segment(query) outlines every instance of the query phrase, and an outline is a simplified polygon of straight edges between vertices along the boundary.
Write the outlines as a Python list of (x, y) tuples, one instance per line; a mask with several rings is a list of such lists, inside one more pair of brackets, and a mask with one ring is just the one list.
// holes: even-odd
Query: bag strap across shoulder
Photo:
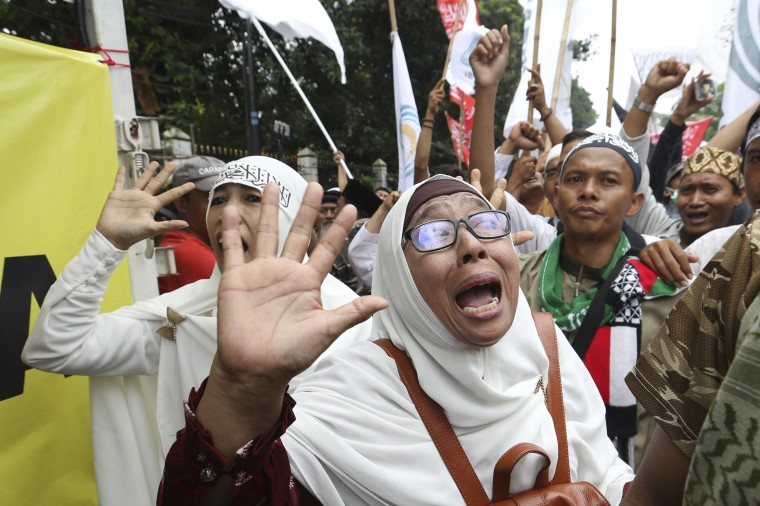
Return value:
[(569, 455), (565, 412), (562, 389), (561, 375), (558, 352), (558, 347), (554, 321), (550, 314), (546, 312), (534, 312), (532, 315), (538, 331), (539, 336), (549, 361), (549, 379), (547, 388), (548, 408), (553, 420), (556, 435), (558, 443), (558, 463), (551, 484), (570, 483)]
[(407, 389), (419, 413), (421, 418), (453, 479), (468, 506), (488, 505), (490, 501), (480, 481), (470, 463), (442, 408), (423, 391), (419, 383), (416, 372), (411, 361), (405, 352), (399, 349), (388, 339), (379, 339), (374, 342), (379, 346), (392, 358), (396, 361), (400, 377)]
[[(379, 346), (396, 362), (400, 377), (419, 413), (422, 420), (452, 477), (468, 506), (481, 506), (491, 504), (488, 496), (467, 457), (442, 408), (425, 393), (420, 386), (414, 366), (408, 356), (387, 339), (379, 339), (373, 342)], [(533, 313), (534, 320), (545, 351), (549, 359), (549, 383), (547, 387), (548, 407), (553, 420), (559, 446), (559, 459), (552, 484), (570, 483), (569, 460), (562, 393), (557, 343), (553, 320), (549, 313)]]

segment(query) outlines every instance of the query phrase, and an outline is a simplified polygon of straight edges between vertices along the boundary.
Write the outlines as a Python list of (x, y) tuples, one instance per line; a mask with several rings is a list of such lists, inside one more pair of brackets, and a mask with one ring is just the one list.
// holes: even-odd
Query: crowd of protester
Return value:
[[(547, 104), (539, 68), (533, 69), (526, 98), (540, 115), (543, 129), (519, 121), (497, 147), (493, 134), (498, 86), (508, 64), (509, 37), (506, 27), (486, 33), (469, 58), (477, 84), (469, 171), (452, 174), (452, 167), (428, 167), (434, 122), (446, 97), (443, 79), (431, 89), (415, 157), (415, 186), (402, 193), (385, 188), (365, 188), (342, 170), (343, 152), (335, 152), (338, 187), (323, 189), (272, 158), (250, 157), (228, 163), (201, 157), (151, 167), (127, 190), (121, 168), (92, 236), (49, 291), (22, 356), (29, 365), (52, 372), (124, 379), (95, 396), (114, 420), (112, 432), (96, 440), (96, 467), (100, 500), (116, 505), (127, 491), (158, 492), (158, 504), (474, 504), (561, 483), (563, 475), (580, 487), (582, 481), (611, 504), (745, 504), (760, 492), (757, 428), (760, 421), (759, 336), (760, 243), (754, 211), (760, 206), (760, 102), (754, 105), (683, 160), (684, 123), (715, 97), (696, 97), (688, 64), (670, 59), (655, 63), (617, 133), (567, 130)], [(156, 235), (174, 250), (177, 275), (159, 278), (162, 296), (105, 314), (97, 314), (108, 279), (133, 244)], [(469, 473), (481, 484), (474, 501), (459, 483), (396, 357), (375, 339), (409, 357), (423, 396), (432, 398), (461, 445)], [(683, 92), (655, 147), (651, 147), (647, 128), (657, 99), (677, 88)], [(541, 449), (512, 470), (500, 471), (501, 459), (523, 442)], [(552, 353), (530, 313), (549, 312), (557, 340)], [(549, 408), (558, 390), (563, 414)], [(552, 482), (541, 480), (544, 454)]]

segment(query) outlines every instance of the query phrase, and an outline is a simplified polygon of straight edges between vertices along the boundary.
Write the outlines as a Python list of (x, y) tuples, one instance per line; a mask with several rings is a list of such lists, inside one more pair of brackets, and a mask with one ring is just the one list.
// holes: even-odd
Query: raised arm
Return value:
[[(686, 127), (685, 123), (689, 117), (711, 102), (714, 97), (710, 96), (703, 100), (697, 100), (694, 94), (694, 78), (690, 83), (683, 87), (682, 95), (675, 109), (671, 114), (648, 161), (648, 165), (650, 173), (650, 186), (657, 201), (662, 203), (667, 170), (673, 165), (681, 161), (682, 149), (683, 142), (682, 137)], [(704, 79), (709, 78), (710, 74), (701, 72), (696, 79)]]
[(444, 86), (445, 84), (445, 79), (440, 79), (429, 93), (428, 102), (425, 115), (421, 122), (421, 129), (415, 154), (415, 170), (414, 183), (416, 184), (423, 181), (429, 177), (429, 172), (428, 167), (431, 148), (433, 131), (435, 122), (435, 117), (441, 106), (445, 98)]
[(123, 166), (119, 168), (114, 186), (106, 201), (96, 226), (97, 230), (117, 248), (125, 250), (140, 241), (154, 236), (188, 227), (187, 221), (179, 220), (156, 221), (154, 217), (157, 211), (193, 189), (194, 183), (188, 183), (160, 194), (156, 195), (166, 182), (174, 169), (174, 165), (170, 163), (154, 177), (153, 176), (159, 165), (152, 161), (147, 170), (139, 176), (132, 188), (125, 188), (125, 178), (126, 170)]
[(337, 167), (337, 180), (338, 186), (342, 194), (348, 183), (348, 178), (346, 173), (340, 161), (345, 161), (345, 157), (344, 153), (338, 150), (333, 153), (333, 160)]
[(527, 89), (526, 96), (527, 100), (532, 101), (535, 109), (540, 114), (541, 120), (544, 124), (552, 144), (561, 144), (564, 137), (567, 131), (553, 111), (546, 103), (545, 90), (540, 73), (540, 63), (536, 69), (527, 69), (532, 75), (532, 82)]
[(746, 131), (748, 121), (757, 108), (760, 107), (760, 100), (757, 100), (746, 110), (729, 123), (727, 124), (708, 141), (708, 146), (717, 147), (733, 152), (738, 152), (743, 137)]
[(495, 105), (499, 82), (503, 76), (507, 64), (510, 40), (508, 28), (505, 24), (500, 31), (493, 29), (484, 34), (470, 56), (470, 63), (476, 78), (475, 95), (476, 101), (470, 150), (470, 168), (480, 169), (483, 194), (490, 195), (493, 191), (495, 184), (494, 178), (495, 170), (494, 153), (495, 149), (494, 136), (494, 121)]
[(630, 137), (637, 137), (646, 133), (648, 122), (657, 101), (661, 95), (681, 85), (686, 74), (689, 70), (689, 65), (675, 60), (664, 60), (656, 63), (647, 76), (644, 83), (639, 90), (636, 99), (623, 124), (623, 131)]
[[(65, 268), (48, 292), (22, 353), (22, 358), (27, 364), (43, 370), (68, 374), (99, 375), (151, 374), (157, 366), (157, 339), (154, 332), (164, 315), (150, 316), (147, 311), (123, 309), (110, 313), (100, 314), (100, 302), (105, 292), (109, 278), (126, 255), (126, 249), (139, 241), (157, 234), (186, 227), (187, 223), (180, 220), (156, 222), (153, 217), (160, 208), (192, 189), (194, 185), (189, 183), (159, 195), (155, 195), (174, 169), (170, 163), (156, 178), (151, 178), (159, 164), (152, 163), (130, 189), (125, 189), (125, 168), (119, 169), (113, 189), (104, 206), (96, 228), (81, 251)], [(154, 325), (147, 320), (155, 320)]]

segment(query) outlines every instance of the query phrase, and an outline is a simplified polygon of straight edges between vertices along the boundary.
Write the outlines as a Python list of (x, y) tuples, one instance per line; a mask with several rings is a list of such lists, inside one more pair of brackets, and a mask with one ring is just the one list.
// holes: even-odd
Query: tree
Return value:
[(578, 78), (573, 76), (571, 87), (571, 108), (573, 120), (573, 129), (584, 129), (590, 127), (597, 121), (598, 115), (594, 108), (588, 91), (578, 84)]
[[(220, 7), (216, 0), (123, 0), (138, 114), (159, 117), (163, 130), (173, 126), (194, 134), (196, 142), (233, 147), (244, 147), (246, 122), (243, 43), (246, 25), (236, 13)], [(337, 145), (350, 160), (369, 164), (378, 157), (386, 160), (393, 171), (397, 162), (391, 62), (390, 23), (387, 0), (335, 0), (323, 3), (334, 24), (345, 51), (348, 84), (340, 85), (339, 70), (332, 52), (316, 40), (285, 41), (273, 31), (264, 27), (308, 96)], [(256, 74), (255, 108), (263, 114), (260, 126), (261, 146), (274, 150), (280, 140), (283, 151), (293, 153), (307, 145), (323, 156), (329, 155), (324, 138), (276, 60), (257, 34), (253, 43)], [(433, 0), (411, 0), (396, 3), (396, 15), (419, 111), (425, 111), (427, 94), (441, 74), (448, 42)], [(77, 47), (70, 42), (77, 26), (74, 6), (60, 1), (53, 5), (35, 0), (4, 0), (0, 4), (1, 28), (27, 38), (66, 47)], [(480, 5), (481, 23), (495, 27), (507, 22), (510, 27), (513, 66), (506, 72), (501, 88), (504, 97), (497, 106), (497, 117), (504, 117), (519, 78), (523, 15), (518, 0), (491, 0)], [(431, 164), (453, 156), (445, 121), (436, 122)], [(274, 131), (274, 119), (290, 124), (291, 136), (277, 140)], [(26, 11), (35, 9), (50, 19), (32, 16)]]
[[(588, 91), (579, 84), (577, 77), (573, 77), (571, 84), (571, 96), (570, 103), (573, 120), (573, 129), (585, 129), (595, 124), (598, 118), (598, 114), (595, 110)], [(573, 40), (573, 60), (578, 61), (586, 61), (597, 54), (594, 44), (598, 38), (598, 34), (591, 34), (587, 39)]]

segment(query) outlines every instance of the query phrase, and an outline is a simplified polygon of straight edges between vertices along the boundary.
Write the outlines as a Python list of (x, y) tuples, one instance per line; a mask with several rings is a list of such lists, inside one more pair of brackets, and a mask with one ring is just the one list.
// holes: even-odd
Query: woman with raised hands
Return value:
[[(152, 235), (186, 227), (184, 220), (157, 222), (153, 217), (160, 208), (193, 188), (192, 182), (159, 194), (173, 169), (171, 163), (158, 173), (158, 163), (152, 163), (129, 189), (125, 187), (124, 168), (120, 169), (96, 227), (81, 252), (69, 263), (48, 292), (21, 356), (28, 364), (42, 370), (64, 374), (89, 376), (94, 458), (99, 502), (110, 506), (148, 504), (154, 500), (166, 454), (184, 423), (182, 403), (189, 389), (207, 377), (216, 349), (218, 287), (222, 273), (216, 268), (210, 279), (200, 280), (172, 292), (103, 314), (100, 306), (109, 278), (126, 256), (128, 247)], [(279, 236), (272, 238), (281, 247), (300, 206), (307, 183), (298, 173), (280, 161), (258, 155), (227, 163), (210, 191), (206, 222), (217, 263), (222, 261), (221, 218), (223, 210), (234, 206), (240, 216), (239, 229), (247, 248), (254, 243), (264, 185), (275, 181), (279, 190), (276, 213)], [(357, 298), (355, 293), (328, 274), (319, 288), (325, 307), (338, 307)], [(355, 326), (335, 343), (332, 350), (369, 337), (369, 324)], [(291, 387), (310, 372), (291, 379)]]
[[(573, 482), (587, 481), (613, 504), (619, 503), (625, 486), (632, 478), (631, 469), (619, 459), (605, 433), (604, 406), (587, 371), (555, 326), (561, 382), (551, 380), (550, 363), (519, 284), (518, 262), (510, 234), (509, 219), (469, 184), (444, 176), (436, 176), (404, 192), (382, 225), (373, 294), (329, 311), (322, 308), (318, 288), (353, 220), (353, 209), (347, 206), (305, 264), (299, 262), (320, 201), (320, 190), (310, 185), (279, 258), (276, 252), (275, 191), (267, 186), (254, 248), (243, 251), (234, 210), (224, 210), (224, 269), (219, 291), (218, 348), (207, 382), (191, 394), (186, 408), (186, 426), (168, 455), (158, 504), (472, 504), (455, 482), (393, 358), (378, 344), (367, 341), (329, 355), (289, 396), (286, 390), (289, 379), (311, 364), (339, 333), (373, 314), (373, 337), (390, 343), (410, 359), (422, 392), (440, 406), (473, 471), (484, 502), (532, 489), (545, 461), (532, 454), (519, 463), (504, 491), (495, 468), (507, 451), (523, 442), (543, 448), (550, 462), (548, 476), (559, 474), (561, 439), (570, 453), (563, 470)], [(553, 385), (564, 394), (562, 438), (548, 406)]]

